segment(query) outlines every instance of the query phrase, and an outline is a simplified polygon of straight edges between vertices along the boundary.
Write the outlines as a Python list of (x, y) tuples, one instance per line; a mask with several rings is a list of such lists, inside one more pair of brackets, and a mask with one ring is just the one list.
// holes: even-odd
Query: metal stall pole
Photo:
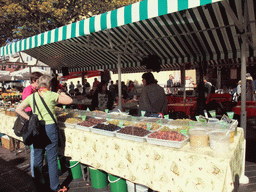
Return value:
[(246, 103), (246, 54), (246, 34), (242, 34), (241, 36), (242, 38), (241, 55), (241, 116), (240, 123), (241, 121), (241, 126), (244, 130), (244, 136), (246, 140), (246, 128), (247, 120)]
[(119, 110), (122, 111), (122, 100), (121, 85), (121, 54), (118, 54), (118, 66), (117, 64), (118, 70), (118, 96), (119, 100), (118, 105)]

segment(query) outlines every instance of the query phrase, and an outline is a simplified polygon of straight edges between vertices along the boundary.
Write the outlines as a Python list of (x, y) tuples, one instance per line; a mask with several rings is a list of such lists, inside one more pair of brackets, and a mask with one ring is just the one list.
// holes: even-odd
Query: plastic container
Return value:
[(219, 119), (215, 118), (208, 118), (208, 123), (218, 123), (219, 121)]
[(208, 141), (209, 139), (208, 135), (208, 131), (205, 129), (196, 128), (194, 129), (190, 129), (189, 132), (190, 140), (190, 144), (192, 147), (196, 147), (200, 148), (209, 146), (208, 145)]
[(114, 176), (110, 174), (108, 174), (108, 180), (110, 184), (110, 186), (111, 192), (127, 192), (127, 187), (126, 180), (123, 179), (119, 177)]
[(230, 144), (230, 131), (213, 131), (209, 133), (210, 145), (210, 147), (214, 150), (214, 154), (220, 156), (226, 156), (230, 150), (229, 148)]
[(71, 160), (69, 161), (70, 167), (67, 167), (71, 169), (71, 171), (73, 179), (78, 179), (82, 177), (83, 176), (82, 171), (81, 165), (80, 162)]
[(207, 124), (209, 128), (214, 129), (219, 129), (220, 128), (219, 123), (219, 119), (215, 118), (210, 118), (209, 117), (208, 122)]
[(116, 135), (116, 131), (110, 131), (94, 128), (92, 126), (91, 131), (91, 132), (106, 136), (113, 137), (117, 136)]
[(134, 141), (139, 142), (145, 142), (146, 140), (146, 138), (147, 137), (143, 136), (144, 137), (140, 136), (133, 135), (121, 133), (116, 132), (116, 137), (122, 139)]
[(136, 192), (148, 192), (148, 187), (142, 185), (136, 184), (133, 183), (127, 180), (126, 180), (128, 192), (135, 192), (135, 186), (136, 188)]
[(92, 167), (89, 167), (91, 179), (92, 187), (96, 189), (100, 189), (105, 188), (108, 184), (107, 173), (104, 172), (96, 169)]
[(92, 127), (88, 127), (79, 125), (75, 125), (75, 128), (81, 130), (85, 131), (90, 132)]

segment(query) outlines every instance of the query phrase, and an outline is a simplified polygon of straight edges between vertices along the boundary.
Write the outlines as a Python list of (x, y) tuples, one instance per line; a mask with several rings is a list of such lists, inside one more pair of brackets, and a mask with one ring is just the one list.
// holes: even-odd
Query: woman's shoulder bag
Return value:
[(24, 144), (26, 145), (30, 145), (34, 143), (35, 140), (39, 134), (40, 126), (40, 122), (36, 113), (35, 115), (35, 105), (41, 116), (42, 118), (42, 114), (40, 112), (35, 100), (35, 92), (33, 95), (33, 112), (27, 124), (27, 126), (24, 126), (23, 134), (22, 135)]

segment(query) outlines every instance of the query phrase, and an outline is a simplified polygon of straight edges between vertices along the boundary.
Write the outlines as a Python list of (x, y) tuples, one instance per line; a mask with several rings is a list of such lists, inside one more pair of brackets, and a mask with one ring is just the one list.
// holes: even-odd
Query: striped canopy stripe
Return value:
[(140, 2), (62, 27), (9, 45), (1, 48), (1, 55), (6, 55), (18, 51), (22, 51), (28, 54), (55, 69), (61, 70), (62, 67), (69, 67), (70, 72), (85, 70), (110, 69), (117, 73), (118, 54), (121, 53), (121, 71), (124, 72), (145, 70), (145, 66), (141, 66), (141, 61), (143, 57), (153, 54), (159, 56), (162, 60), (162, 70), (180, 69), (181, 65), (185, 65), (189, 68), (198, 68), (199, 61), (205, 60), (204, 65), (208, 67), (235, 67), (240, 65), (241, 61), (241, 35), (236, 24), (230, 15), (230, 11), (225, 8), (224, 3), (227, 2), (235, 16), (239, 19), (243, 21), (244, 8), (248, 6), (247, 24), (246, 31), (248, 43), (246, 49), (246, 57), (249, 65), (256, 64), (256, 15), (255, 6), (256, 2), (252, 0), (243, 1), (239, 0), (225, 0), (221, 1), (201, 0), (145, 0)]
[(184, 10), (203, 5), (219, 1), (221, 0), (145, 0), (140, 2), (105, 13), (92, 17), (88, 19), (73, 23), (41, 34), (33, 36), (29, 38), (1, 47), (0, 52), (0, 56), (8, 55), (13, 53), (30, 49), (44, 45), (65, 40), (70, 39), (76, 37), (84, 36), (89, 34), (107, 29), (109, 29), (147, 19), (179, 11)]

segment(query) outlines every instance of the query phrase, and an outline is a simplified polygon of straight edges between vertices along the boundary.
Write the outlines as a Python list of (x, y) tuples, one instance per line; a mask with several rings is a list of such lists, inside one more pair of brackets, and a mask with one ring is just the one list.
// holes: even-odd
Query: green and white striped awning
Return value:
[(117, 55), (121, 53), (121, 61), (122, 69), (145, 70), (140, 64), (141, 59), (146, 56), (152, 54), (158, 55), (162, 60), (163, 69), (179, 69), (180, 66), (188, 63), (191, 68), (195, 68), (199, 59), (203, 57), (207, 60), (208, 65), (231, 64), (237, 64), (241, 56), (241, 42), (239, 28), (239, 23), (234, 19), (233, 15), (242, 21), (243, 10), (242, 7), (248, 6), (247, 24), (248, 39), (249, 45), (246, 53), (251, 62), (255, 62), (256, 53), (255, 8), (255, 2), (252, 0), (243, 1), (237, 0), (145, 0), (140, 2), (99, 15), (22, 40), (0, 48), (0, 55), (3, 56), (22, 51), (38, 59), (53, 68), (59, 70), (63, 67), (69, 67), (71, 71), (103, 69), (117, 69)]

